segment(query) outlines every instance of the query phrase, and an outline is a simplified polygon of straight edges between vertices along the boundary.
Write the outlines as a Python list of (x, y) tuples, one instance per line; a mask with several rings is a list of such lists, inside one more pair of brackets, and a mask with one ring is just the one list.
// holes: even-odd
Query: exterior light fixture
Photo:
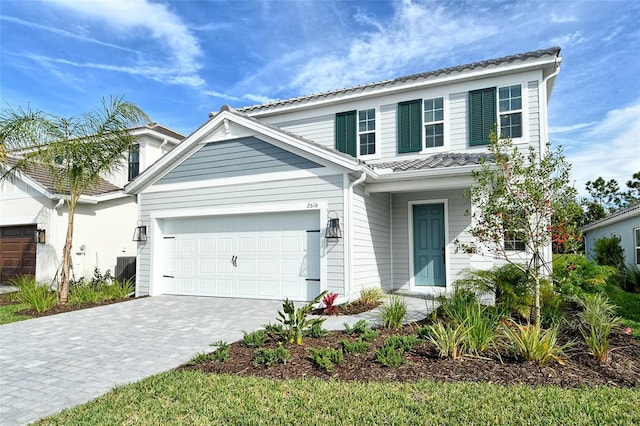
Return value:
[(34, 241), (39, 244), (45, 244), (46, 242), (46, 230), (44, 229), (37, 229), (34, 233)]
[(139, 221), (139, 225), (135, 228), (132, 241), (137, 242), (143, 242), (147, 241), (147, 228), (145, 225), (141, 225)]
[[(328, 220), (325, 234), (325, 238), (330, 239), (338, 239), (342, 238), (342, 232), (340, 226), (338, 215), (335, 211), (331, 211), (328, 215)], [(332, 214), (336, 216), (332, 218)]]

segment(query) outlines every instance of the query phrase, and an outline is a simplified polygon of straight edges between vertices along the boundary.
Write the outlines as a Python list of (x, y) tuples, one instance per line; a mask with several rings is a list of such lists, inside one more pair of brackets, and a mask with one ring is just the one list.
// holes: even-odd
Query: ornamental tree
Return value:
[(129, 129), (149, 121), (148, 117), (139, 107), (119, 97), (102, 100), (102, 107), (78, 116), (67, 118), (39, 111), (6, 108), (0, 115), (0, 164), (4, 164), (8, 170), (1, 178), (8, 178), (17, 172), (26, 171), (35, 164), (46, 167), (53, 179), (58, 193), (62, 195), (68, 209), (68, 222), (57, 288), (59, 304), (66, 304), (68, 300), (69, 286), (71, 275), (71, 253), (74, 225), (74, 216), (80, 196), (97, 185), (102, 175), (108, 174), (123, 167), (125, 155), (136, 139)]
[[(500, 139), (492, 131), (488, 148), (494, 161), (484, 161), (480, 169), (473, 172), (474, 182), (466, 193), (471, 202), (471, 224), (469, 232), (473, 239), (470, 243), (456, 243), (465, 252), (491, 255), (509, 263), (524, 272), (533, 286), (533, 296), (534, 300), (533, 323), (539, 325), (541, 316), (540, 295), (541, 282), (551, 273), (550, 247), (553, 239), (566, 239), (565, 232), (569, 224), (553, 227), (553, 219), (570, 217), (561, 211), (568, 195), (575, 196), (575, 190), (569, 186), (570, 164), (566, 161), (561, 148), (552, 152), (548, 143), (542, 155), (531, 145), (526, 153), (515, 147), (510, 139)], [(513, 245), (505, 244), (505, 239), (523, 244), (525, 249), (522, 255), (515, 251)]]

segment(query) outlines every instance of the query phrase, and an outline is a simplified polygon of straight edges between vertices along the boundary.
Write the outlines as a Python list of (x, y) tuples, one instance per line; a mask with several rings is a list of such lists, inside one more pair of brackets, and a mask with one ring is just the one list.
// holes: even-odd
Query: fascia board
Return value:
[(640, 206), (636, 206), (636, 207), (624, 213), (608, 218), (603, 219), (580, 229), (584, 232), (587, 232), (593, 230), (606, 226), (615, 224), (622, 221), (638, 216), (640, 216)]
[(133, 135), (138, 137), (146, 135), (152, 137), (161, 141), (166, 140), (170, 143), (174, 145), (179, 144), (181, 140), (164, 134), (148, 128), (143, 128), (141, 129), (137, 129), (131, 132)]
[(530, 71), (540, 69), (559, 63), (558, 58), (554, 56), (545, 58), (532, 59), (525, 62), (499, 65), (492, 67), (429, 78), (425, 80), (413, 82), (404, 82), (388, 87), (374, 87), (369, 89), (365, 88), (344, 94), (331, 95), (327, 98), (322, 98), (307, 100), (302, 100), (291, 105), (284, 105), (261, 111), (249, 112), (245, 114), (255, 118), (267, 117), (291, 111), (313, 109), (334, 104), (338, 104), (356, 99), (363, 99), (405, 92), (428, 87), (476, 80), (496, 76)]

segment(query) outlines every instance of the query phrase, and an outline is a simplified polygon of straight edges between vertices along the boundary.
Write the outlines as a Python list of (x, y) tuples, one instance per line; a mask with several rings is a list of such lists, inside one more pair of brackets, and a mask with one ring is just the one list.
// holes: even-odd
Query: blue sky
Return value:
[(563, 146), (572, 166), (576, 188), (583, 193), (585, 181), (600, 176), (617, 179), (622, 186), (640, 166), (640, 1), (417, 1), (280, 1), (20, 0), (3, 0), (0, 4), (0, 96), (3, 106), (27, 106), (66, 116), (78, 114), (98, 106), (102, 96), (123, 95), (146, 111), (153, 120), (188, 135), (207, 120), (208, 112), (218, 110), (224, 103), (236, 107), (359, 84), (555, 46), (562, 46), (563, 66), (551, 99), (549, 122), (551, 143)]

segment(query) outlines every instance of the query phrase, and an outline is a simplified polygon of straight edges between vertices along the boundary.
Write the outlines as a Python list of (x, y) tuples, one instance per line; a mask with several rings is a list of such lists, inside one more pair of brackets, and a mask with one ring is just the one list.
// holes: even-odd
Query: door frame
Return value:
[[(450, 264), (449, 245), (448, 199), (425, 199), (421, 200), (412, 200), (408, 202), (408, 232), (409, 254), (408, 263), (409, 261), (409, 287), (410, 291), (428, 294), (439, 295), (447, 292), (450, 287)], [(415, 281), (414, 239), (413, 205), (427, 205), (429, 204), (442, 204), (444, 208), (444, 227), (445, 249), (445, 287), (431, 286), (416, 286)]]

